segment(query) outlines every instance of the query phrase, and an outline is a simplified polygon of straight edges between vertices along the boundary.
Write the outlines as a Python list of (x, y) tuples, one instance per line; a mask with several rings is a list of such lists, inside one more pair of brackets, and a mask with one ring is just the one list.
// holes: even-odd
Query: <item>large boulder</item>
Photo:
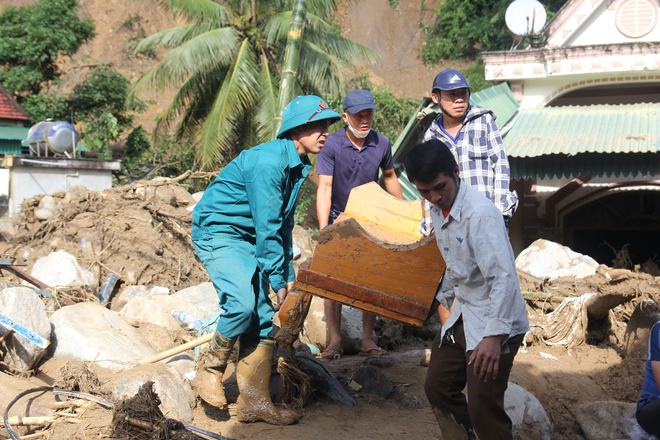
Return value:
[(50, 319), (53, 331), (49, 352), (53, 358), (67, 358), (87, 362), (94, 362), (102, 367), (116, 372), (131, 368), (140, 360), (157, 352), (138, 330), (131, 326), (115, 312), (107, 309), (99, 304), (90, 302), (85, 302), (63, 307), (54, 313)]
[(173, 311), (182, 311), (197, 319), (202, 319), (208, 315), (193, 304), (178, 297), (170, 295), (157, 295), (149, 297), (137, 297), (128, 302), (121, 310), (119, 314), (129, 320), (140, 322), (148, 322), (162, 327), (170, 331), (176, 331), (180, 329), (182, 325), (172, 314)]
[(549, 418), (545, 410), (536, 397), (526, 390), (515, 383), (509, 382), (508, 387), (505, 393), (504, 401), (505, 409), (512, 422), (513, 427), (514, 437), (519, 440), (552, 440), (552, 426)]
[(160, 408), (163, 414), (170, 418), (185, 422), (191, 422), (193, 418), (192, 410), (196, 403), (196, 397), (189, 383), (175, 370), (163, 364), (151, 364), (140, 366), (130, 370), (114, 375), (104, 387), (110, 392), (115, 400), (125, 399), (133, 397), (146, 382), (150, 381), (154, 383), (153, 389), (161, 401)]
[[(1, 313), (18, 324), (26, 328), (49, 343), (51, 336), (51, 327), (45, 306), (39, 295), (34, 290), (24, 287), (13, 287), (4, 289), (0, 293), (0, 309)], [(29, 370), (40, 361), (47, 352), (47, 347), (41, 347), (29, 337), (14, 331), (11, 336), (5, 340), (7, 350), (2, 357), (3, 362), (19, 370)], [(4, 325), (0, 325), (0, 336), (3, 336), (10, 331)]]

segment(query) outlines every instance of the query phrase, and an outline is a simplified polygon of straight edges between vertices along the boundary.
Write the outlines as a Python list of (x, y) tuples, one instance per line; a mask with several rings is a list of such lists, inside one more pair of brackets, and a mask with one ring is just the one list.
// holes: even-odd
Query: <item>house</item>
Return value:
[[(69, 191), (73, 186), (81, 185), (91, 190), (100, 191), (112, 187), (112, 171), (120, 169), (120, 161), (105, 161), (76, 157), (75, 148), (72, 155), (61, 148), (61, 137), (58, 128), (69, 124), (65, 122), (57, 122), (53, 123), (45, 121), (30, 127), (32, 121), (30, 117), (0, 84), (0, 218), (11, 219), (18, 215), (22, 201), (39, 194), (50, 194), (59, 190)], [(51, 145), (51, 138), (56, 138), (60, 145)], [(35, 135), (34, 140), (28, 138)]]
[(610, 264), (623, 249), (634, 265), (660, 259), (660, 49), (660, 6), (658, 0), (569, 0), (546, 25), (530, 46), (524, 49), (482, 53), (487, 79), (501, 88), (484, 91), (497, 96), (488, 103), (479, 103), (497, 112), (502, 103), (510, 107), (511, 95), (518, 107), (510, 117), (506, 115), (497, 119), (511, 165), (512, 183), (520, 198), (518, 209), (511, 222), (511, 240), (516, 254), (540, 237), (553, 240), (594, 258), (602, 264)]

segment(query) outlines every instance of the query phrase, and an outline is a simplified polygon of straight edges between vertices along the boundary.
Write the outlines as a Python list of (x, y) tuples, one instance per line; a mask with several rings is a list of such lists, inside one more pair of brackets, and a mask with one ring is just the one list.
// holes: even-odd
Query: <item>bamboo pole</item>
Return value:
[(299, 57), (301, 42), (307, 10), (307, 4), (306, 0), (295, 0), (293, 6), (291, 19), (282, 67), (280, 88), (279, 93), (279, 100), (278, 113), (275, 119), (276, 126), (274, 132), (276, 134), (282, 123), (282, 117), (283, 111), (287, 104), (294, 98), (295, 82), (297, 74)]
[(138, 361), (137, 365), (142, 365), (152, 363), (154, 363), (198, 346), (208, 342), (213, 338), (213, 333), (207, 333), (202, 336), (198, 338), (187, 343), (181, 345), (142, 359)]

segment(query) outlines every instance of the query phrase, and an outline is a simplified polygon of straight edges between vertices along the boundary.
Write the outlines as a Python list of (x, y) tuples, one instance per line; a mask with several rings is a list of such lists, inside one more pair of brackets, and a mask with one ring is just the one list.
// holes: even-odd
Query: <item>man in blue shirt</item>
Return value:
[[(244, 151), (226, 166), (206, 190), (193, 212), (192, 239), (197, 254), (204, 265), (218, 294), (220, 306), (224, 312), (219, 320), (208, 350), (199, 360), (194, 384), (201, 398), (206, 402), (221, 409), (226, 407), (222, 379), (232, 347), (239, 340), (239, 350), (236, 374), (240, 394), (236, 410), (238, 420), (244, 422), (264, 421), (280, 425), (293, 423), (299, 416), (293, 411), (276, 408), (270, 400), (269, 383), (274, 346), (272, 317), (292, 287), (295, 276), (293, 268), (292, 234), (296, 204), (299, 190), (311, 167), (307, 154), (318, 154), (326, 143), (329, 125), (340, 119), (340, 115), (328, 107), (325, 101), (317, 96), (298, 96), (285, 107), (277, 139)], [(270, 286), (277, 295), (277, 305), (273, 305), (268, 296)]]
[[(415, 185), (421, 196), (431, 204), (430, 213), (438, 247), (446, 263), (446, 270), (435, 299), (450, 312), (433, 342), (425, 386), (425, 392), (435, 414), (445, 439), (475, 439), (475, 432), (480, 440), (512, 440), (512, 424), (504, 408), (504, 395), (515, 356), (529, 327), (524, 300), (520, 291), (515, 264), (515, 259), (501, 213), (490, 200), (459, 178), (459, 168), (449, 147), (437, 138), (414, 146), (407, 155), (404, 162), (409, 180)], [(468, 399), (462, 392), (467, 383)]]
[(660, 322), (656, 322), (651, 329), (648, 346), (648, 353), (646, 362), (645, 375), (643, 383), (641, 397), (637, 404), (636, 418), (641, 427), (648, 433), (660, 438), (660, 392), (658, 386), (658, 381), (660, 378)]
[[(351, 189), (370, 182), (377, 182), (382, 169), (385, 189), (396, 198), (403, 199), (401, 188), (394, 169), (390, 142), (387, 137), (371, 129), (373, 124), (374, 110), (377, 110), (372, 94), (363, 88), (348, 93), (344, 98), (342, 119), (347, 125), (328, 137), (325, 147), (317, 157), (317, 172), (319, 179), (316, 205), (319, 224), (319, 230), (334, 222), (339, 214), (344, 211)], [(341, 303), (326, 299), (324, 305), (326, 319), (330, 335), (330, 342), (327, 348), (322, 352), (321, 357), (331, 359), (342, 355), (340, 327), (341, 321)], [(363, 331), (361, 347), (361, 354), (379, 356), (387, 354), (385, 350), (377, 346), (372, 339), (376, 319), (376, 315), (363, 311)]]

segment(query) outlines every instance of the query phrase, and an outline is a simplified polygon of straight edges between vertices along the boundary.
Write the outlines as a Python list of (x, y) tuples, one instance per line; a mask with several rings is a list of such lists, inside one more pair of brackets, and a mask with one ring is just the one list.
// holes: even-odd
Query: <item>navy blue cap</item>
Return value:
[(344, 98), (343, 105), (344, 110), (352, 114), (356, 114), (366, 109), (370, 109), (377, 110), (372, 94), (368, 90), (362, 89), (358, 89), (348, 93)]

